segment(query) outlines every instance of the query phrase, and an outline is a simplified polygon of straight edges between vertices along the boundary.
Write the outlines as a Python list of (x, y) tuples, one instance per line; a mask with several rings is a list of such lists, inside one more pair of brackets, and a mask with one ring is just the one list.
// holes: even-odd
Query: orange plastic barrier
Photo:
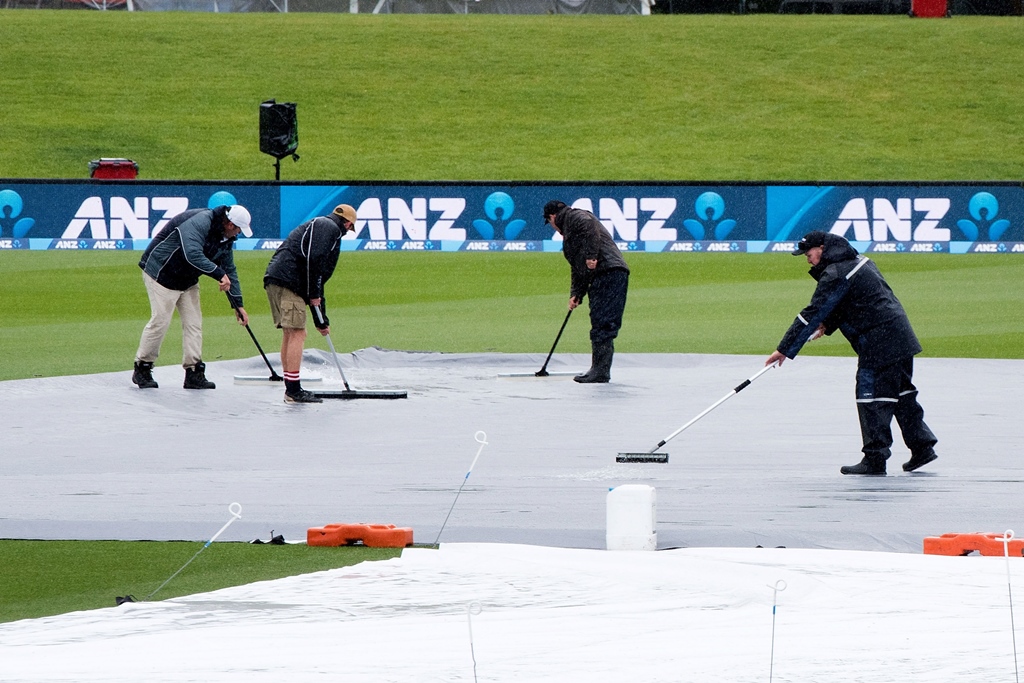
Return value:
[(334, 547), (359, 543), (369, 547), (388, 548), (404, 548), (413, 544), (413, 528), (398, 528), (393, 525), (371, 524), (329, 524), (322, 527), (315, 527), (307, 529), (307, 545), (318, 546)]
[[(924, 542), (924, 554), (960, 556), (976, 551), (985, 556), (1004, 556), (1003, 533), (951, 533), (944, 534), (939, 537), (925, 537)], [(1024, 556), (1024, 539), (1014, 539), (1009, 540), (1006, 551), (1012, 556)]]

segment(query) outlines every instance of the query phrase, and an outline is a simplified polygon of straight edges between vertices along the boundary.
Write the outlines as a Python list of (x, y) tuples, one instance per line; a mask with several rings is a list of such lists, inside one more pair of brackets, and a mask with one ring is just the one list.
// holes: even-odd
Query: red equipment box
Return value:
[(100, 158), (102, 159), (89, 161), (90, 175), (91, 178), (102, 179), (136, 179), (138, 175), (138, 166), (133, 160), (122, 158)]
[(944, 17), (948, 16), (947, 0), (911, 0), (911, 10), (910, 15), (914, 17), (929, 18)]

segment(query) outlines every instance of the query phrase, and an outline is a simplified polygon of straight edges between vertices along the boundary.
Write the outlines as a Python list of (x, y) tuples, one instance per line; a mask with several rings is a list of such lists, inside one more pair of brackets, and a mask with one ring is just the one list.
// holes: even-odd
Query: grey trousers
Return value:
[(192, 368), (201, 360), (202, 346), (202, 317), (198, 284), (183, 291), (169, 289), (161, 285), (143, 271), (143, 279), (149, 297), (151, 308), (151, 318), (144, 328), (135, 360), (145, 362), (155, 362), (159, 356), (160, 348), (170, 325), (174, 310), (178, 310), (182, 325), (183, 367)]

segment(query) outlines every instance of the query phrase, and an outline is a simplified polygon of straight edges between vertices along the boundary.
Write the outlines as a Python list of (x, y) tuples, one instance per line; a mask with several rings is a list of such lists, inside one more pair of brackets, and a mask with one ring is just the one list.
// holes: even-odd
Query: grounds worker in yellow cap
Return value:
[(289, 403), (319, 403), (323, 401), (300, 385), (300, 370), (306, 332), (306, 306), (317, 306), (323, 314), (323, 321), (313, 321), (323, 336), (330, 332), (324, 299), (324, 286), (334, 272), (340, 253), (340, 241), (346, 232), (354, 231), (357, 214), (352, 205), (340, 204), (329, 215), (315, 218), (295, 228), (275, 252), (268, 265), (264, 279), (274, 324), (283, 330), (281, 357), (285, 387), (284, 402)]

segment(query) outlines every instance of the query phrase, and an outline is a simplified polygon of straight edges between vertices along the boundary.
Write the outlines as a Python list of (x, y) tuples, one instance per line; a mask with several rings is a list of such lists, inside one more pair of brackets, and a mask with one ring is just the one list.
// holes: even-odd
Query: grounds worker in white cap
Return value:
[(858, 253), (843, 236), (813, 230), (800, 241), (793, 255), (804, 255), (811, 266), (809, 273), (818, 283), (810, 303), (799, 314), (767, 361), (766, 365), (794, 358), (806, 342), (839, 329), (857, 353), (856, 398), (863, 443), (861, 463), (841, 467), (841, 473), (848, 475), (884, 475), (893, 439), (891, 424), (894, 415), (912, 457), (902, 466), (905, 471), (913, 471), (937, 459), (934, 449), (937, 439), (923, 419), (924, 412), (917, 399), (917, 390), (913, 383), (913, 359), (922, 349), (901, 304), (873, 262)]
[(240, 324), (248, 324), (248, 317), (242, 305), (242, 295), (233, 258), (233, 245), (238, 235), (252, 236), (250, 212), (242, 206), (234, 205), (205, 209), (188, 210), (172, 218), (151, 241), (139, 263), (150, 302), (152, 315), (144, 329), (136, 356), (132, 382), (142, 388), (157, 388), (159, 384), (152, 378), (152, 370), (175, 309), (179, 312), (183, 333), (183, 366), (185, 370), (184, 389), (214, 389), (216, 385), (205, 378), (205, 365), (202, 361), (202, 319), (198, 282), (201, 275), (206, 275), (218, 281), (220, 290), (228, 293)]
[(289, 403), (319, 403), (323, 400), (301, 387), (300, 370), (306, 332), (306, 306), (316, 306), (324, 316), (322, 321), (313, 319), (322, 336), (330, 333), (324, 298), (324, 286), (333, 274), (340, 254), (340, 241), (346, 232), (354, 231), (357, 218), (356, 210), (348, 204), (340, 204), (329, 215), (315, 218), (293, 229), (271, 258), (264, 277), (264, 283), (275, 325), (283, 330), (281, 357), (285, 386), (284, 402)]

